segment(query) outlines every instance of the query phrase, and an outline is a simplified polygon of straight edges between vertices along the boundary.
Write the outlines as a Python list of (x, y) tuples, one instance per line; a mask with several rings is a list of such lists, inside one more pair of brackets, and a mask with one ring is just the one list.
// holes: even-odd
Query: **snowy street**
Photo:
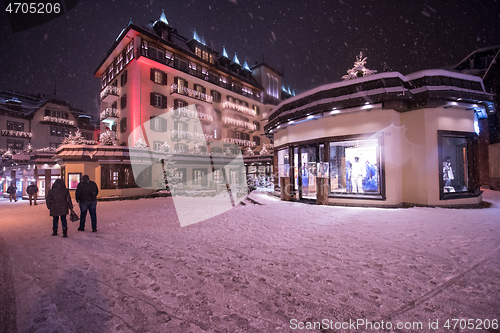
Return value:
[[(345, 332), (464, 332), (452, 319), (473, 319), (474, 325), (490, 325), (484, 332), (497, 332), (490, 324), (500, 320), (500, 192), (485, 190), (483, 198), (489, 208), (467, 210), (435, 208), (386, 209), (318, 206), (285, 202), (254, 192), (250, 196), (255, 202), (247, 200), (233, 209), (211, 219), (180, 228), (171, 198), (161, 198), (97, 203), (98, 232), (92, 234), (88, 215), (85, 232), (77, 232), (78, 224), (69, 222), (68, 238), (51, 235), (52, 222), (44, 203), (31, 207), (27, 201), (0, 203), (0, 316), (1, 332)], [(360, 321), (392, 323), (393, 329), (383, 330), (363, 326), (334, 329), (334, 322), (340, 325)], [(300, 330), (315, 322), (328, 323), (333, 326)], [(436, 329), (429, 329), (429, 321), (437, 324)], [(407, 328), (397, 329), (398, 324), (407, 324)], [(450, 329), (443, 327), (449, 318)]]

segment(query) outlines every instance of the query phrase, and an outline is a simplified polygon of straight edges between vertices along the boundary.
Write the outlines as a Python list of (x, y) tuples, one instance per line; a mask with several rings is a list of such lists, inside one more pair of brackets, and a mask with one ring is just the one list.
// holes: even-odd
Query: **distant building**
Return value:
[(26, 195), (25, 190), (30, 181), (36, 182), (40, 190), (39, 195), (44, 197), (46, 184), (50, 187), (54, 180), (61, 177), (60, 166), (51, 159), (55, 154), (56, 149), (61, 143), (65, 136), (73, 134), (79, 129), (83, 137), (88, 140), (96, 140), (98, 135), (98, 129), (95, 124), (91, 122), (91, 117), (83, 111), (72, 107), (69, 103), (53, 97), (38, 95), (31, 95), (6, 91), (0, 91), (0, 192), (5, 192), (7, 188), (12, 182), (16, 183), (19, 196)]
[(479, 181), (477, 121), (495, 112), (492, 94), (485, 91), (481, 78), (475, 76), (443, 70), (427, 70), (405, 75), (395, 72), (381, 73), (317, 87), (280, 103), (269, 116), (269, 121), (264, 128), (267, 134), (274, 135), (275, 149), (274, 167), (280, 174), (275, 180), (276, 192), (284, 200), (307, 200), (322, 204), (362, 206), (399, 206), (406, 204), (437, 206), (458, 206), (479, 205), (482, 201)]

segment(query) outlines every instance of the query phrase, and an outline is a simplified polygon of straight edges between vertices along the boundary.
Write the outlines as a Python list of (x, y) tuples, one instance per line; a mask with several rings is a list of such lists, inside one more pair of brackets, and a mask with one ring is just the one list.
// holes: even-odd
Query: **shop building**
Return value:
[(486, 92), (480, 77), (442, 70), (425, 70), (405, 76), (397, 72), (382, 73), (321, 86), (293, 97), (279, 104), (269, 116), (269, 121), (265, 128), (266, 134), (274, 136), (274, 166), (280, 176), (275, 178), (275, 193), (285, 200), (299, 200), (336, 205), (399, 207), (404, 204), (432, 206), (471, 206), (481, 204), (478, 167), (478, 119), (486, 118), (488, 113), (494, 111), (493, 95)]

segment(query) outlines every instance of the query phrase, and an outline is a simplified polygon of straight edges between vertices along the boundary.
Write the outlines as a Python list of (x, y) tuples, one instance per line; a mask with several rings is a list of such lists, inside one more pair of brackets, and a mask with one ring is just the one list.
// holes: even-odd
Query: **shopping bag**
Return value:
[(71, 210), (70, 217), (71, 222), (74, 222), (79, 220), (79, 216), (76, 214), (74, 210)]

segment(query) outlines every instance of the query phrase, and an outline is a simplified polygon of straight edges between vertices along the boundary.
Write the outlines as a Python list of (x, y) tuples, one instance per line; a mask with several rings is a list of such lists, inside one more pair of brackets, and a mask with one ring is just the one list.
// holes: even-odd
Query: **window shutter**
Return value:
[(155, 70), (152, 68), (150, 68), (150, 80), (153, 81), (154, 81), (155, 77)]
[(155, 124), (156, 120), (155, 117), (150, 117), (150, 130), (155, 130)]
[(167, 98), (166, 96), (162, 96), (162, 103), (161, 107), (165, 109), (166, 108), (168, 107), (167, 102)]
[(154, 94), (152, 91), (150, 94), (150, 105), (154, 106)]
[(167, 130), (167, 120), (163, 118), (159, 118), (161, 119), (161, 128), (162, 132), (166, 132)]
[(176, 78), (175, 76), (174, 81), (174, 83), (178, 85), (179, 82), (177, 81), (179, 81), (177, 76)]
[(206, 88), (204, 87), (202, 87), (203, 94), (206, 94)]
[(164, 73), (163, 71), (162, 76), (162, 83), (163, 85), (167, 85), (167, 73)]

